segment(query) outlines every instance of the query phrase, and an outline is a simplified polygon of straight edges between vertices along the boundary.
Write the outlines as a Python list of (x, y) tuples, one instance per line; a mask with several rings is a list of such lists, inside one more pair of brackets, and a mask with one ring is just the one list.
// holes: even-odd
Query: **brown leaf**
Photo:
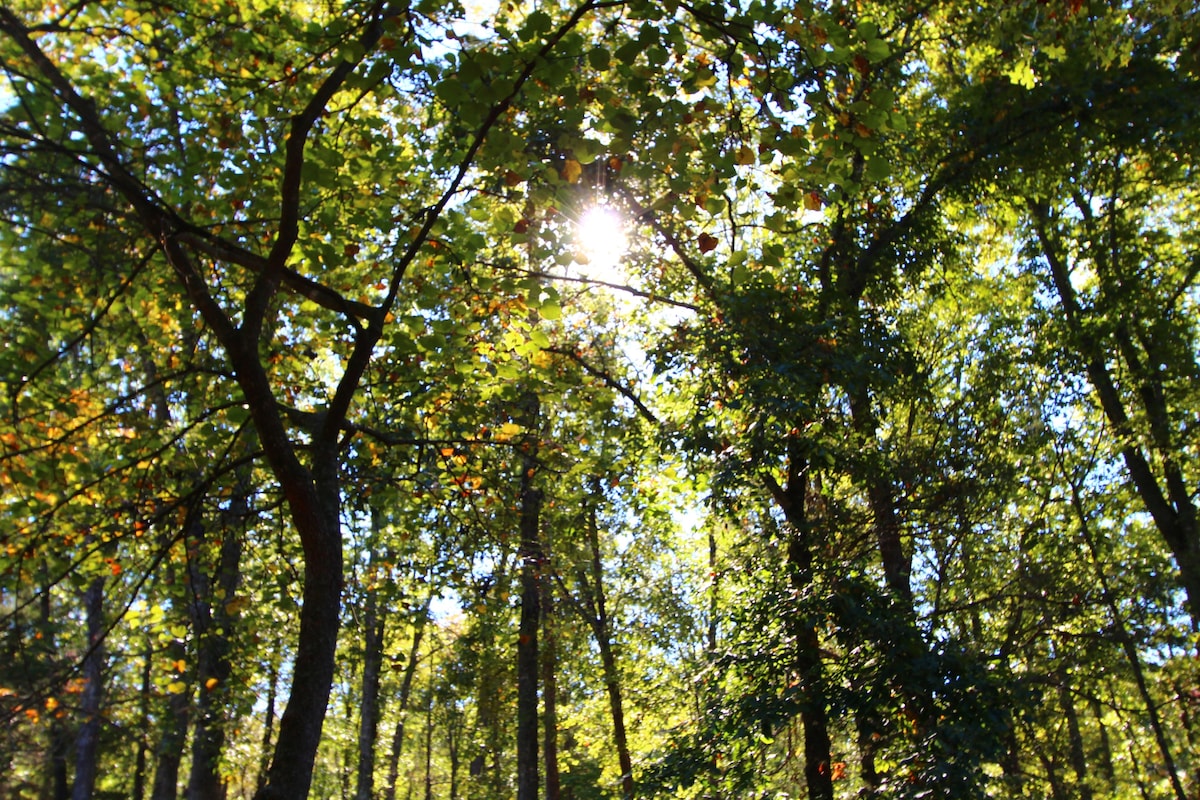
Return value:
[(715, 237), (707, 233), (701, 233), (697, 240), (697, 245), (702, 253), (708, 253), (715, 249), (719, 244), (719, 240)]

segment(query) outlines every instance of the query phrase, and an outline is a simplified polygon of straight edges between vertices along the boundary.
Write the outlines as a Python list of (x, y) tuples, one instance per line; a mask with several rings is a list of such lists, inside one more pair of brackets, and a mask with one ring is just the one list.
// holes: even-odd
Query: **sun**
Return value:
[(624, 218), (616, 208), (606, 204), (596, 204), (587, 209), (579, 218), (576, 230), (577, 259), (582, 277), (610, 283), (622, 283), (621, 263), (628, 249), (628, 243)]

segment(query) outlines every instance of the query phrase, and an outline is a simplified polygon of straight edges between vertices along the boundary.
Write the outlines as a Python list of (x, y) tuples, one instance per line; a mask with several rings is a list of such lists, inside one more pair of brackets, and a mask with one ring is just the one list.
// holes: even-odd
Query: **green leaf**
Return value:
[(600, 46), (592, 49), (588, 54), (588, 60), (589, 64), (593, 69), (600, 70), (607, 69), (611, 61), (611, 53), (607, 48)]

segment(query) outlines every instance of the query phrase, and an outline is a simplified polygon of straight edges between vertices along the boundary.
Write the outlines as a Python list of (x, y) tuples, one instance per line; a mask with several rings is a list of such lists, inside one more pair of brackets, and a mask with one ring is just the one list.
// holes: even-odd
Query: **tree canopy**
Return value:
[(505, 798), (1175, 798), (1200, 792), (1200, 427), (1198, 161), (1200, 146), (1200, 23), (1191, 5), (1173, 0), (1018, 0), (1002, 3), (594, 0), (543, 3), (440, 0), (5, 2), (0, 5), (0, 401), (0, 789), (13, 798)]

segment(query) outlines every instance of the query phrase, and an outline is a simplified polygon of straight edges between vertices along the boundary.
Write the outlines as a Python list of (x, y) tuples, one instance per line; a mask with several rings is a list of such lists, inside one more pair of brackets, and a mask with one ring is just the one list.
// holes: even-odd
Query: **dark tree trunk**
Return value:
[[(190, 690), (170, 694), (167, 703), (167, 715), (161, 725), (162, 732), (156, 752), (156, 766), (151, 800), (173, 800), (177, 797), (180, 767), (185, 749), (190, 718)], [(184, 643), (174, 640), (167, 648), (172, 661), (185, 660), (187, 655)]]
[(1092, 800), (1093, 795), (1088, 780), (1088, 773), (1083, 741), (1073, 697), (1066, 681), (1066, 675), (1060, 673), (1056, 676), (1058, 684), (1058, 691), (1060, 706), (1067, 724), (1070, 757), (1072, 768), (1076, 776), (1079, 800)]
[(543, 493), (536, 486), (540, 404), (536, 394), (528, 391), (522, 396), (518, 419), (525, 431), (521, 445), (520, 510), (519, 530), (520, 544), (518, 555), (520, 566), (520, 616), (517, 649), (517, 800), (536, 800), (539, 794), (538, 680), (539, 676), (539, 659), (538, 640), (541, 610), (540, 593), (544, 555), (540, 534), (540, 515)]
[[(1087, 375), (1106, 418), (1112, 426), (1132, 485), (1163, 539), (1175, 557), (1194, 627), (1200, 625), (1200, 521), (1193, 494), (1183, 474), (1179, 454), (1170, 444), (1171, 417), (1160, 386), (1145, 378), (1147, 371), (1136, 351), (1124, 323), (1118, 325), (1116, 351), (1122, 354), (1130, 374), (1143, 377), (1136, 393), (1142, 407), (1134, 411), (1145, 416), (1148, 430), (1142, 432), (1131, 418), (1124, 399), (1108, 365), (1109, 343), (1098, 339), (1085, 330), (1085, 313), (1077, 298), (1068, 263), (1051, 227), (1052, 221), (1050, 210), (1040, 203), (1028, 202), (1035, 230), (1063, 310), (1063, 316), (1074, 340), (1073, 345), (1085, 359)], [(1147, 433), (1156, 453), (1161, 475), (1156, 474), (1153, 462), (1139, 444)], [(1165, 356), (1152, 363), (1170, 364)]]
[(386, 626), (386, 609), (379, 609), (375, 590), (367, 588), (363, 623), (365, 636), (358, 745), (358, 764), (355, 800), (372, 800), (374, 791), (375, 753), (378, 736), (380, 675), (384, 656), (383, 649)]
[(1099, 744), (1100, 762), (1109, 790), (1115, 789), (1116, 779), (1112, 748), (1107, 726), (1103, 719), (1103, 712), (1099, 699), (1094, 696), (1089, 699), (1089, 707), (1097, 725), (1099, 734)]
[[(864, 477), (867, 499), (872, 515), (872, 525), (888, 591), (903, 614), (909, 617), (913, 616), (913, 596), (911, 586), (911, 557), (906, 551), (902, 541), (900, 520), (896, 510), (895, 489), (887, 470), (876, 466)], [(875, 440), (878, 421), (867, 392), (863, 390), (851, 400), (851, 411), (855, 430), (867, 441)]]
[[(788, 625), (796, 647), (794, 664), (802, 693), (799, 708), (804, 733), (805, 775), (809, 800), (833, 800), (831, 742), (828, 725), (822, 658), (818, 632), (814, 621), (800, 608), (789, 616)], [(789, 445), (788, 479), (786, 486), (780, 486), (773, 478), (767, 477), (768, 488), (787, 520), (789, 528), (786, 557), (788, 580), (796, 597), (801, 598), (808, 594), (813, 577), (813, 534), (808, 517), (808, 464), (796, 443)]]
[(543, 633), (542, 646), (543, 760), (545, 771), (545, 800), (560, 800), (561, 788), (558, 759), (557, 712), (557, 638), (553, 590), (548, 573), (542, 575), (542, 601)]
[(95, 578), (84, 595), (88, 649), (82, 667), (84, 686), (80, 701), (80, 709), (83, 720), (76, 739), (75, 773), (72, 788), (71, 800), (91, 800), (98, 772), (99, 742), (103, 693), (104, 647), (102, 639), (104, 628), (103, 616), (104, 578)]
[[(247, 512), (249, 487), (243, 484), (237, 490), (236, 519), (223, 519), (222, 536), (216, 568), (217, 589), (214, 593), (203, 564), (192, 558), (189, 564), (194, 595), (193, 610), (193, 629), (198, 642), (197, 667), (197, 703), (192, 745), (192, 760), (186, 796), (188, 800), (225, 800), (225, 784), (218, 769), (225, 742), (225, 717), (232, 669), (229, 636), (235, 621), (227, 606), (235, 600), (241, 577), (240, 564), (242, 549), (241, 524)], [(204, 536), (203, 526), (196, 526), (197, 535)], [(201, 541), (193, 543), (198, 550), (204, 549)]]
[(1177, 800), (1186, 800), (1187, 795), (1182, 784), (1174, 756), (1158, 711), (1158, 706), (1150, 693), (1137, 645), (1129, 631), (1117, 600), (1110, 587), (1091, 528), (1079, 486), (1072, 481), (1070, 485), (1072, 508), (1076, 515), (1081, 535), (1089, 552), (1103, 599), (1112, 618), (1114, 630), (1125, 654), (1146, 710), (1147, 720), (1158, 744), (1161, 756)]
[(66, 727), (60, 719), (55, 719), (51, 724), (49, 733), (50, 745), (48, 756), (49, 760), (49, 771), (48, 780), (51, 800), (69, 800), (71, 795), (68, 779), (67, 763), (70, 744), (69, 737)]
[[(264, 715), (263, 734), (261, 739), (257, 778), (256, 793), (262, 789), (266, 782), (269, 767), (276, 712), (276, 703), (278, 692), (279, 670), (279, 661), (275, 658), (269, 658), (268, 690)], [(282, 644), (281, 640), (277, 636), (272, 652), (278, 652)]]
[(445, 722), (446, 730), (446, 741), (447, 753), (450, 765), (448, 800), (458, 800), (458, 792), (462, 753), (463, 719), (451, 706)]
[(427, 682), (425, 712), (426, 712), (424, 746), (425, 757), (424, 786), (424, 800), (433, 800), (433, 784), (432, 761), (434, 722), (435, 692), (435, 676), (434, 663), (431, 656), (428, 668), (428, 678)]
[(135, 764), (134, 783), (131, 800), (145, 800), (147, 767), (151, 728), (150, 723), (152, 680), (153, 650), (149, 639), (147, 639), (142, 674), (140, 697), (140, 726)]
[(293, 662), (291, 691), (283, 714), (266, 785), (256, 794), (256, 800), (302, 800), (307, 797), (333, 679), (343, 583), (343, 561), (336, 456), (333, 452), (313, 454), (318, 467), (309, 481), (299, 477), (293, 480), (284, 468), (275, 470), (288, 497), (292, 519), (299, 532), (304, 552), (304, 577), (297, 652)]
[[(63, 717), (65, 712), (60, 711), (54, 715), (49, 724), (45, 786), (42, 796), (55, 800), (69, 800), (70, 792), (67, 767), (70, 739)], [(57, 638), (52, 618), (51, 593), (48, 586), (43, 585), (40, 592), (39, 609), (39, 623), (44, 657), (50, 662), (57, 659)]]
[(586, 532), (589, 549), (589, 563), (587, 573), (581, 569), (578, 576), (583, 596), (579, 611), (592, 630), (601, 657), (602, 673), (608, 698), (613, 727), (614, 746), (620, 769), (622, 797), (627, 799), (633, 796), (635, 788), (632, 771), (632, 762), (625, 723), (620, 674), (613, 646), (612, 624), (608, 612), (597, 513), (597, 506), (602, 496), (598, 479), (593, 478), (591, 488), (592, 497), (587, 509)]

